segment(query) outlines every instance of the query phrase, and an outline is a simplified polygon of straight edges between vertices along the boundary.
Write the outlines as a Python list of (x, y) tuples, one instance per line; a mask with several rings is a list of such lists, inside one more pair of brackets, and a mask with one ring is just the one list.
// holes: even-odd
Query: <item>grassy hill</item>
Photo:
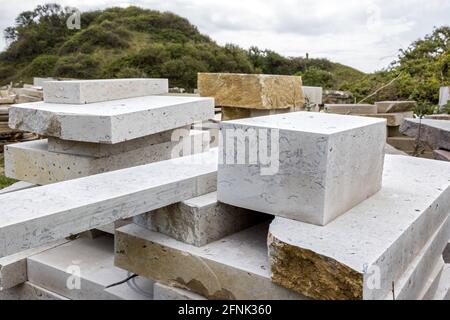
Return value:
[(137, 7), (115, 8), (83, 13), (81, 20), (82, 30), (70, 30), (65, 26), (69, 14), (57, 4), (47, 4), (21, 14), (17, 17), (15, 25), (5, 30), (5, 35), (10, 44), (6, 50), (0, 54), (0, 85), (13, 81), (30, 81), (33, 76), (54, 77), (94, 78), (139, 77), (169, 77), (171, 85), (191, 89), (196, 88), (196, 72), (230, 72), (304, 75), (305, 85), (318, 85), (331, 88), (339, 88), (342, 84), (363, 77), (363, 73), (349, 67), (331, 62), (325, 59), (313, 59), (284, 57), (272, 51), (255, 48), (244, 50), (232, 44), (221, 46), (202, 33), (186, 19), (171, 13), (142, 9)]

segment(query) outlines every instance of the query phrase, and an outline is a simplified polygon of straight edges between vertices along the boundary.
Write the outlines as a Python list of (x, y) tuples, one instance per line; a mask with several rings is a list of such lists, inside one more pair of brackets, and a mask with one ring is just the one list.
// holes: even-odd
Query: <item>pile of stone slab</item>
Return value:
[[(293, 113), (221, 122), (217, 192), (134, 217), (134, 223), (116, 230), (116, 266), (155, 281), (154, 291), (155, 299), (166, 298), (186, 300), (215, 299), (438, 299), (449, 298), (449, 266), (443, 262), (443, 253), (450, 236), (450, 165), (444, 162), (401, 156), (384, 155), (386, 135), (385, 120), (318, 113), (299, 112)], [(258, 216), (265, 221), (251, 227)]]
[(189, 147), (197, 152), (206, 151), (209, 147), (208, 131), (190, 131), (190, 126), (195, 122), (201, 122), (214, 117), (212, 108), (213, 98), (162, 96), (168, 92), (168, 81), (164, 79), (119, 79), (114, 80), (48, 81), (44, 82), (44, 102), (22, 104), (11, 106), (9, 113), (9, 124), (12, 129), (32, 132), (48, 137), (47, 139), (5, 146), (5, 173), (9, 177), (39, 185), (43, 185), (140, 165), (172, 158)]
[[(162, 96), (167, 92), (167, 81), (160, 79), (44, 82), (44, 102), (12, 106), (10, 125), (48, 136), (38, 145), (26, 143), (7, 148), (6, 166), (11, 176), (27, 182), (0, 193), (0, 288), (0, 299), (157, 299), (199, 300), (206, 299), (252, 300), (267, 299), (449, 299), (450, 268), (443, 259), (450, 234), (450, 163), (385, 154), (386, 119), (308, 112), (297, 112), (221, 122), (219, 148), (209, 149), (210, 135), (183, 129), (195, 122), (203, 122), (214, 117), (214, 100), (210, 98)], [(116, 228), (114, 237), (106, 235), (94, 238), (84, 232), (124, 220), (132, 218), (132, 223)], [(158, 151), (161, 144), (171, 150), (170, 155)], [(172, 145), (175, 135), (182, 144)], [(83, 172), (72, 173), (71, 167)], [(198, 133), (202, 139), (191, 138)]]
[(433, 151), (433, 155), (435, 160), (450, 161), (450, 121), (445, 120), (423, 119), (406, 119), (402, 125), (400, 131), (418, 143), (423, 144)]
[[(199, 94), (203, 97), (214, 97), (216, 107), (220, 107), (222, 111), (222, 120), (228, 120), (262, 116), (289, 112), (303, 110), (305, 102), (302, 86), (302, 82), (301, 77), (293, 76), (250, 74), (214, 73), (198, 73), (198, 88)], [(314, 96), (313, 100), (318, 100)]]

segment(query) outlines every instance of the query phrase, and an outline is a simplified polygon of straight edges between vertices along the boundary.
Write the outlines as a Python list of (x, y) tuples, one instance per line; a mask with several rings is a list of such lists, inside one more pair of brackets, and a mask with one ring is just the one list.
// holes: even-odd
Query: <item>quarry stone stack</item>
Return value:
[[(199, 88), (202, 96), (167, 95), (167, 79), (137, 79), (57, 81), (42, 79), (46, 101), (12, 106), (10, 112), (10, 127), (43, 134), (45, 139), (10, 145), (5, 148), (6, 175), (23, 181), (0, 192), (0, 300), (14, 299), (79, 300), (93, 299), (166, 300), (390, 300), (449, 299), (450, 277), (449, 253), (450, 223), (450, 163), (405, 156), (386, 145), (387, 133), (402, 139), (399, 127), (411, 138), (431, 145), (436, 158), (449, 158), (447, 121), (423, 119), (419, 124), (412, 118), (411, 102), (381, 102), (374, 105), (328, 105), (323, 112), (306, 112), (297, 110), (319, 111), (322, 101), (321, 88), (302, 87), (301, 78), (284, 76), (219, 74), (199, 74)], [(68, 283), (74, 266), (80, 268), (79, 288), (71, 289)], [(222, 122), (214, 114), (214, 105), (223, 107), (224, 116), (249, 118)]]

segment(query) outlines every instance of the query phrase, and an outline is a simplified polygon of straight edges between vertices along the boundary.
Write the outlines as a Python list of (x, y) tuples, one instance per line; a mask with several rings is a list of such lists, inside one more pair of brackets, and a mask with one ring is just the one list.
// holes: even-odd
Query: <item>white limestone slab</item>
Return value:
[(28, 182), (22, 181), (20, 181), (8, 187), (4, 188), (0, 190), (0, 194), (4, 194), (22, 190), (34, 187), (36, 187), (36, 185)]
[(432, 300), (446, 300), (446, 301), (450, 300), (450, 265), (446, 263), (442, 271), (436, 279), (435, 281), (436, 283), (436, 288), (433, 295), (429, 298)]
[(424, 142), (430, 146), (434, 149), (441, 149), (450, 150), (450, 121), (443, 120), (423, 119), (406, 119), (400, 127), (400, 131), (404, 134), (414, 138), (418, 139), (420, 131), (420, 141)]
[(334, 114), (351, 115), (372, 114), (376, 114), (377, 112), (377, 108), (375, 105), (369, 104), (326, 104), (325, 107), (325, 112), (331, 113)]
[(154, 285), (154, 300), (172, 301), (177, 300), (207, 300), (207, 299), (197, 294), (190, 291), (165, 285), (161, 283), (156, 282)]
[[(58, 153), (48, 151), (48, 140), (38, 140), (9, 145), (5, 147), (5, 175), (12, 178), (25, 181), (39, 185), (44, 185), (88, 176), (156, 162), (170, 159), (176, 157), (189, 155), (195, 151), (196, 153), (209, 151), (209, 133), (206, 131), (193, 131), (188, 137), (181, 137), (180, 141), (171, 141), (163, 143), (151, 145), (121, 153), (115, 154), (108, 157), (99, 158)], [(190, 148), (186, 154), (177, 151), (183, 151), (183, 143), (189, 143), (192, 147), (197, 140), (199, 143), (196, 149)]]
[(237, 300), (282, 300), (286, 299), (303, 300), (304, 297), (272, 283), (270, 277), (266, 244), (268, 224), (264, 224), (239, 232), (200, 248), (180, 242), (159, 233), (151, 231), (133, 224), (117, 229), (115, 240), (116, 244), (115, 265), (121, 268), (162, 283), (169, 284), (192, 291), (208, 299)]
[(256, 212), (220, 203), (217, 200), (217, 191), (191, 199), (132, 218), (134, 223), (150, 230), (162, 233), (185, 243), (191, 244), (200, 247), (212, 242), (219, 240), (226, 236), (237, 232), (260, 223), (269, 218)]
[(210, 98), (166, 96), (148, 96), (142, 97), (80, 105), (63, 104), (39, 102), (11, 106), (9, 113), (9, 126), (12, 128), (67, 140), (97, 143), (114, 144), (182, 127), (197, 122), (207, 120), (214, 117), (214, 100)]
[[(313, 252), (304, 261), (313, 260), (326, 266), (331, 265), (333, 270), (341, 265), (343, 269), (335, 277), (322, 269), (324, 273), (315, 271), (296, 269), (297, 274), (291, 276), (297, 279), (308, 279), (311, 288), (323, 288), (324, 292), (313, 292), (295, 281), (290, 283), (298, 292), (315, 296), (330, 295), (341, 297), (351, 292), (355, 293), (354, 297), (369, 299), (383, 299), (391, 290), (391, 285), (402, 276), (439, 227), (450, 214), (450, 163), (400, 156), (387, 155), (381, 191), (327, 225), (322, 227), (277, 217), (271, 226), (269, 235), (273, 270), (275, 264), (280, 268), (275, 256), (283, 247), (301, 251)], [(368, 283), (372, 270), (379, 270), (381, 289), (369, 288)], [(342, 293), (333, 284), (341, 281), (347, 276), (354, 280), (354, 286), (347, 287)], [(279, 277), (279, 282), (288, 283), (287, 271), (292, 269), (286, 264), (274, 277)], [(292, 267), (302, 262), (301, 258), (292, 260)], [(328, 284), (320, 279), (326, 279), (327, 275), (334, 279)]]
[(61, 239), (65, 237), (108, 224), (114, 221), (145, 213), (175, 203), (214, 191), (216, 187), (217, 167), (217, 148), (208, 152), (191, 156), (159, 162), (78, 179), (20, 191), (0, 196), (0, 258), (23, 250)]
[(449, 216), (439, 228), (432, 237), (428, 240), (426, 244), (410, 264), (404, 273), (393, 285), (393, 292), (386, 297), (391, 300), (395, 295), (395, 300), (417, 300), (421, 298), (421, 293), (427, 285), (427, 281), (431, 274), (435, 265), (442, 261), (442, 253), (445, 248), (450, 237), (450, 218)]
[[(298, 112), (281, 115), (221, 122), (221, 149), (224, 156), (219, 162), (218, 183), (218, 200), (224, 203), (261, 212), (319, 225), (325, 225), (337, 217), (377, 192), (381, 187), (386, 130), (385, 120), (370, 118), (306, 112)], [(270, 146), (268, 150), (260, 149), (267, 144)], [(250, 149), (245, 140), (250, 140)], [(236, 144), (234, 136), (238, 136)]]
[(50, 103), (85, 104), (122, 99), (168, 93), (168, 79), (103, 79), (99, 80), (79, 80), (57, 81), (44, 81), (42, 84), (44, 91), (44, 102)]
[(167, 131), (115, 144), (107, 144), (83, 142), (72, 141), (51, 137), (48, 138), (48, 151), (52, 152), (84, 156), (100, 158), (127, 152), (149, 146), (173, 141), (172, 138), (176, 139), (189, 135), (190, 131), (188, 127), (184, 127), (177, 129)]
[(28, 280), (26, 262), (28, 258), (34, 255), (53, 248), (59, 246), (68, 242), (68, 240), (63, 239), (55, 242), (44, 245), (39, 247), (26, 250), (6, 257), (0, 258), (0, 291), (12, 288), (27, 281)]
[(52, 300), (58, 301), (63, 300), (69, 300), (67, 298), (45, 289), (32, 283), (27, 281), (27, 282), (10, 289), (4, 291), (0, 291), (0, 301), (5, 300), (47, 300), (45, 301)]
[[(443, 273), (446, 266), (444, 261), (441, 258), (436, 265), (432, 268), (431, 274), (427, 282), (426, 286), (421, 294), (421, 296), (420, 300), (433, 300), (438, 290), (439, 285), (439, 281)], [(444, 299), (439, 299), (442, 300)]]
[(149, 294), (143, 294), (129, 283), (107, 288), (108, 286), (113, 285), (126, 279), (130, 276), (127, 272), (114, 266), (114, 244), (113, 237), (106, 236), (94, 239), (81, 238), (29, 258), (27, 263), (29, 281), (58, 294), (74, 300), (151, 300), (153, 291), (153, 281), (141, 278), (133, 282), (139, 281), (139, 287)]

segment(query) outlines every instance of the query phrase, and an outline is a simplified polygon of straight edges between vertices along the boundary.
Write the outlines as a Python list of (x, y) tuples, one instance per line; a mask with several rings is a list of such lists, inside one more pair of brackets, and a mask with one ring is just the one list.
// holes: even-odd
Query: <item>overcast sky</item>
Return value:
[[(14, 19), (20, 12), (33, 9), (36, 5), (54, 1), (64, 6), (74, 6), (83, 11), (114, 6), (138, 5), (142, 7), (165, 11), (171, 11), (187, 18), (198, 27), (201, 32), (208, 35), (220, 44), (231, 43), (237, 44), (245, 48), (255, 45), (261, 48), (267, 48), (289, 56), (303, 56), (308, 52), (311, 57), (323, 57), (352, 66), (366, 72), (375, 71), (387, 66), (396, 56), (399, 48), (406, 48), (409, 43), (432, 31), (433, 26), (450, 25), (450, 0), (266, 0), (137, 0), (133, 1), (97, 0), (64, 0), (56, 1), (14, 0), (0, 0), (0, 30), (14, 24)], [(5, 41), (0, 39), (0, 51), (5, 48)]]

